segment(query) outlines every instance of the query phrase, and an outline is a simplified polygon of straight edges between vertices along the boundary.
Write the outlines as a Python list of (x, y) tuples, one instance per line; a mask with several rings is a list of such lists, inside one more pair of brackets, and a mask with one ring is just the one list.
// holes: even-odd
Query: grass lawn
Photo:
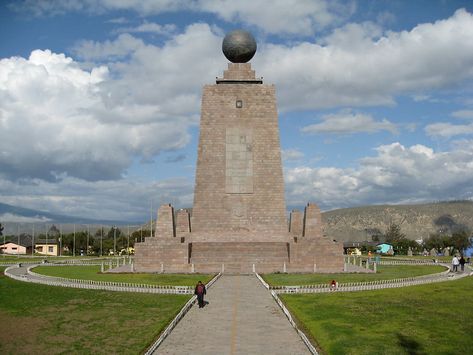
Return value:
[(130, 273), (126, 274), (100, 273), (100, 266), (91, 265), (93, 266), (40, 266), (31, 270), (34, 272), (45, 275), (76, 279), (83, 279), (99, 281), (120, 282), (143, 284), (168, 285), (181, 286), (195, 286), (199, 280), (205, 283), (209, 282), (214, 275), (192, 274), (148, 274), (150, 273), (134, 274)]
[(85, 290), (46, 286), (12, 280), (3, 275), (4, 268), (0, 268), (0, 354), (138, 354), (153, 342), (190, 297), (186, 295), (162, 295)]
[(456, 281), (410, 287), (364, 292), (317, 294), (280, 295), (286, 305), (312, 337), (316, 340), (325, 354), (471, 354), (473, 347), (473, 337), (471, 331), (473, 316), (473, 277), (468, 277)]
[(443, 272), (447, 269), (439, 265), (380, 265), (377, 269), (377, 273), (367, 274), (346, 273), (332, 274), (264, 274), (262, 276), (267, 283), (273, 286), (292, 285), (325, 284), (323, 283), (329, 284), (334, 278), (338, 283), (353, 282), (361, 282), (411, 277)]

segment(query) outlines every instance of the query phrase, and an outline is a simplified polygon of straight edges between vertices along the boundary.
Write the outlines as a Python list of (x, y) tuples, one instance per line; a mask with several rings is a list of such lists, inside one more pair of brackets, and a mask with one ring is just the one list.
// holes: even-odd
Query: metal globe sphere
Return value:
[(228, 33), (224, 38), (222, 45), (222, 50), (226, 58), (233, 63), (245, 63), (252, 59), (256, 51), (257, 47), (256, 42), (253, 36), (250, 32), (242, 30), (235, 30)]

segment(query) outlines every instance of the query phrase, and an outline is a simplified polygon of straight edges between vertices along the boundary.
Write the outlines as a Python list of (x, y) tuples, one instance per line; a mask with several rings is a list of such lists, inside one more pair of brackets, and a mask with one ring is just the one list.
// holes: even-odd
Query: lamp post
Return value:
[(130, 229), (128, 224), (127, 229), (127, 255), (129, 255), (129, 245), (130, 233)]
[(76, 231), (75, 224), (72, 226), (74, 226), (73, 233), (73, 257), (75, 257), (75, 241)]
[(118, 227), (114, 226), (112, 228), (113, 230), (114, 240), (114, 244), (113, 253), (115, 257), (116, 255), (116, 232), (117, 228)]
[(62, 226), (60, 223), (59, 228), (59, 256), (62, 256)]
[(20, 256), (19, 257), (20, 246), (20, 228), (18, 223), (17, 225), (17, 236), (18, 240), (17, 255), (18, 259)]
[(89, 240), (90, 230), (90, 226), (91, 225), (87, 224), (87, 241), (86, 252), (86, 256), (88, 256), (89, 246)]
[(100, 234), (100, 256), (104, 255), (103, 254), (103, 249), (102, 251), (103, 243), (103, 225), (101, 225)]
[(150, 206), (150, 234), (152, 238), (153, 236), (153, 202), (151, 199)]

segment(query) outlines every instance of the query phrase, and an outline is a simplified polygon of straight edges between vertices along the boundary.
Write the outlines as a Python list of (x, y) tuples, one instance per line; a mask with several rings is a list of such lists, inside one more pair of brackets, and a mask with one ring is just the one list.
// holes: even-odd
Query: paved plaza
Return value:
[(206, 299), (209, 303), (201, 310), (195, 305), (157, 349), (156, 354), (217, 354), (221, 355), (230, 354), (310, 354), (307, 348), (301, 339), (272, 298), (271, 294), (263, 287), (254, 275), (223, 275), (207, 292)]

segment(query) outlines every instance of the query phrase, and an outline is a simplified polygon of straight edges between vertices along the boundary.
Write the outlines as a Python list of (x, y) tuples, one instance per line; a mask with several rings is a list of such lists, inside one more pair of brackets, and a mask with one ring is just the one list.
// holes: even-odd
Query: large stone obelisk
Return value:
[(225, 55), (230, 62), (222, 77), (217, 79), (215, 84), (204, 86), (202, 100), (200, 130), (193, 209), (191, 213), (185, 209), (175, 212), (171, 205), (161, 206), (158, 212), (156, 236), (136, 245), (135, 271), (186, 272), (268, 272), (281, 271), (286, 272), (343, 271), (343, 247), (322, 235), (320, 210), (313, 204), (308, 204), (304, 212), (292, 212), (289, 224), (286, 214), (276, 98), (274, 85), (263, 84), (262, 78), (258, 78), (248, 62), (256, 52), (256, 43), (252, 35), (244, 31), (233, 31), (225, 37), (222, 48)]
[[(223, 232), (221, 239), (236, 233), (255, 232), (261, 238), (287, 234), (287, 223), (280, 149), (277, 108), (274, 85), (264, 85), (261, 78), (256, 78), (250, 63), (230, 63), (222, 78), (217, 79), (216, 84), (204, 86), (202, 101), (199, 144), (192, 221), (192, 233), (214, 233)], [(239, 61), (237, 56), (226, 53), (230, 61)]]

